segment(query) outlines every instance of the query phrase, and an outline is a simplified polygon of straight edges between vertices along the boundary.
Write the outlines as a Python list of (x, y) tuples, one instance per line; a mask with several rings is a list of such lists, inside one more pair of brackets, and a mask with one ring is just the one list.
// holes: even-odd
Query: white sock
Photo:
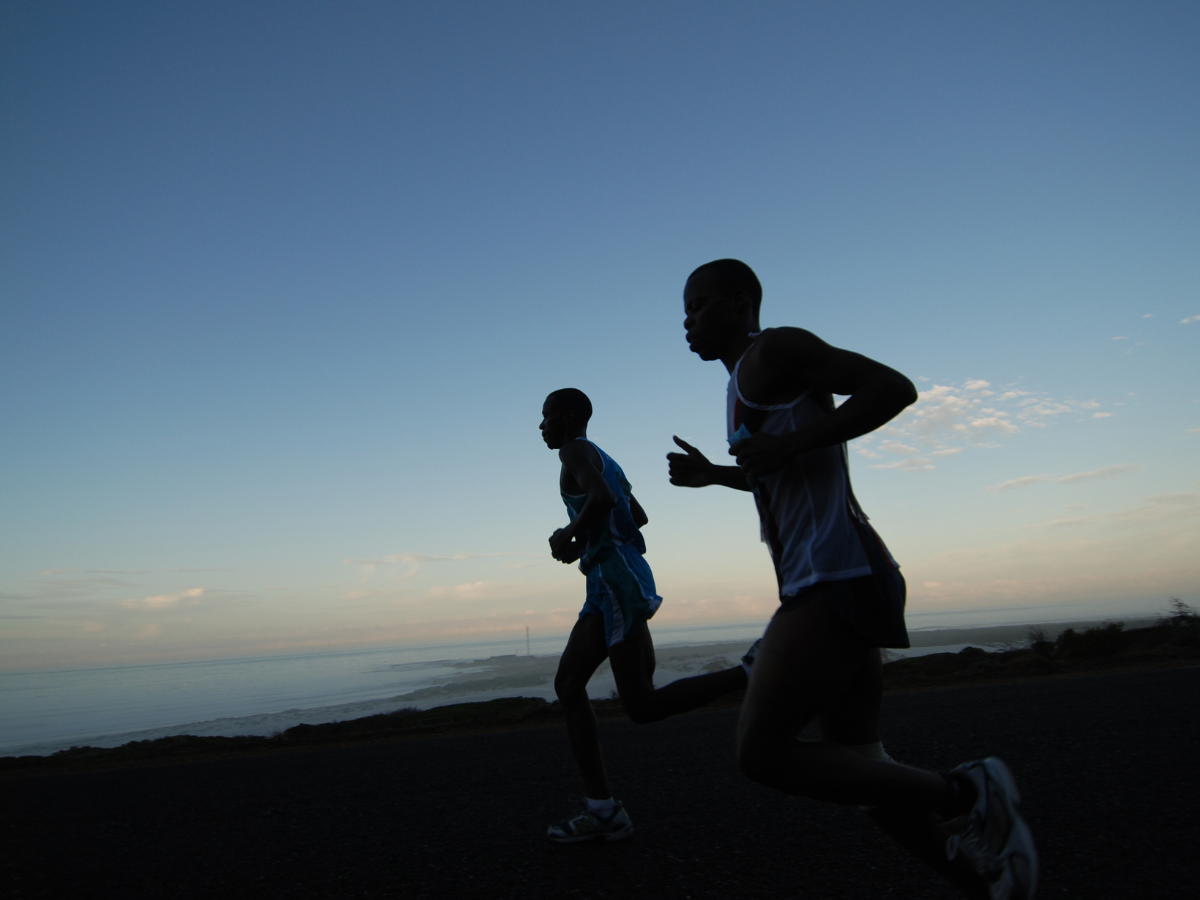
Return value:
[(615, 806), (615, 800), (611, 797), (601, 800), (590, 798), (585, 798), (586, 805), (590, 813), (599, 815), (601, 817), (606, 818), (610, 816)]

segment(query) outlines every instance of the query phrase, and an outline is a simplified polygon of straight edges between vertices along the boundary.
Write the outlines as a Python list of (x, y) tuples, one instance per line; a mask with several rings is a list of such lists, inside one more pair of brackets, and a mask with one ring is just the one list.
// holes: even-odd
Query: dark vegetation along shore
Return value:
[[(76, 747), (47, 756), (0, 757), (0, 775), (11, 775), (283, 751), (500, 731), (554, 725), (562, 719), (559, 704), (538, 698), (515, 697), (417, 710), (408, 709), (341, 722), (295, 726), (273, 736), (203, 737), (184, 735), (130, 743), (114, 748)], [(1080, 631), (1068, 628), (1051, 641), (1036, 629), (1030, 629), (1025, 648), (990, 652), (971, 646), (957, 653), (940, 653), (889, 662), (883, 667), (885, 690), (893, 692), (1042, 679), (1118, 670), (1193, 665), (1200, 660), (1200, 615), (1180, 601), (1172, 601), (1172, 612), (1150, 627), (1127, 629), (1118, 621)], [(593, 701), (599, 718), (610, 719), (623, 717), (618, 699)], [(739, 706), (741, 694), (733, 694), (707, 708), (716, 709)]]

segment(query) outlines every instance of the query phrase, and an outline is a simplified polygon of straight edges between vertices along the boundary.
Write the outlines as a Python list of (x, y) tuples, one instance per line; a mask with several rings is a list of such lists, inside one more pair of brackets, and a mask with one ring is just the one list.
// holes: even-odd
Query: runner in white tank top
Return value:
[[(867, 520), (851, 490), (845, 443), (812, 448), (791, 458), (778, 470), (747, 481), (759, 509), (762, 539), (768, 546), (775, 568), (782, 609), (804, 601), (808, 591), (821, 582), (837, 582), (824, 592), (826, 602), (872, 647), (907, 648), (910, 644), (904, 622), (905, 586), (897, 564)], [(727, 434), (731, 447), (761, 433), (781, 437), (791, 436), (825, 420), (834, 411), (832, 396), (807, 388), (787, 404), (760, 404), (746, 399), (739, 386), (739, 372), (749, 348), (733, 367), (727, 391)], [(754, 343), (771, 338), (751, 333)]]
[[(816, 448), (792, 459), (785, 468), (756, 480), (753, 487), (760, 514), (763, 540), (768, 544), (776, 567), (780, 595), (791, 595), (816, 582), (843, 580), (872, 574), (870, 565), (849, 514), (851, 496), (843, 445)], [(764, 405), (748, 401), (738, 388), (739, 359), (729, 380), (727, 395), (727, 431), (731, 445), (758, 433), (786, 436), (828, 415), (830, 411), (814, 397), (811, 388), (786, 404)]]
[[(891, 556), (865, 520), (850, 488), (844, 443), (883, 425), (918, 398), (906, 377), (874, 360), (830, 346), (805, 330), (784, 327), (760, 333), (758, 315), (762, 288), (751, 269), (738, 260), (718, 260), (693, 271), (684, 289), (685, 327), (690, 348), (704, 360), (720, 360), (730, 374), (726, 425), (736, 466), (717, 466), (677, 437), (683, 452), (669, 454), (671, 483), (692, 488), (716, 484), (754, 493), (777, 572), (781, 603), (758, 647), (738, 726), (738, 760), (751, 779), (790, 794), (868, 808), (882, 829), (970, 896), (1006, 900), (1030, 900), (1037, 884), (1037, 856), (1030, 832), (1015, 807), (1019, 799), (1011, 773), (995, 757), (966, 763), (944, 775), (894, 763), (881, 746), (878, 727), (882, 688), (880, 646), (908, 646), (903, 623), (903, 582)], [(821, 740), (799, 741), (796, 736), (812, 721), (819, 723)], [(850, 398), (835, 410), (832, 399), (835, 393)]]

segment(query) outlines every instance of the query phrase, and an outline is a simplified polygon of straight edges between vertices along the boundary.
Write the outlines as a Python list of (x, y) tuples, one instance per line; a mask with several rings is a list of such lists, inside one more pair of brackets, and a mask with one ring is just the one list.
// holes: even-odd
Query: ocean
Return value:
[[(271, 735), (301, 723), (316, 724), (350, 719), (407, 708), (420, 708), (514, 696), (554, 698), (553, 677), (567, 636), (559, 634), (522, 639), (460, 644), (298, 654), (293, 655), (72, 670), (0, 674), (0, 755), (44, 755), (75, 746), (110, 747), (175, 735)], [(765, 622), (695, 628), (657, 628), (654, 632), (658, 662), (656, 684), (733, 665), (762, 632)], [(606, 662), (588, 685), (593, 698), (611, 697), (616, 687)], [(965, 643), (917, 647), (903, 655), (959, 650)]]

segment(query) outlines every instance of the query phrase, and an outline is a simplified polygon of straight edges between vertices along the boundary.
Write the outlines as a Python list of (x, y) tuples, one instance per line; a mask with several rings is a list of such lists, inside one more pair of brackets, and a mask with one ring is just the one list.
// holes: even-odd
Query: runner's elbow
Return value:
[(918, 391), (913, 383), (905, 376), (895, 371), (894, 388), (896, 399), (899, 404), (901, 409), (908, 407), (917, 401), (919, 397)]
[(602, 491), (597, 490), (589, 496), (589, 503), (593, 504), (600, 512), (606, 514), (616, 507), (617, 503), (616, 498), (612, 492), (605, 484), (605, 489)]

